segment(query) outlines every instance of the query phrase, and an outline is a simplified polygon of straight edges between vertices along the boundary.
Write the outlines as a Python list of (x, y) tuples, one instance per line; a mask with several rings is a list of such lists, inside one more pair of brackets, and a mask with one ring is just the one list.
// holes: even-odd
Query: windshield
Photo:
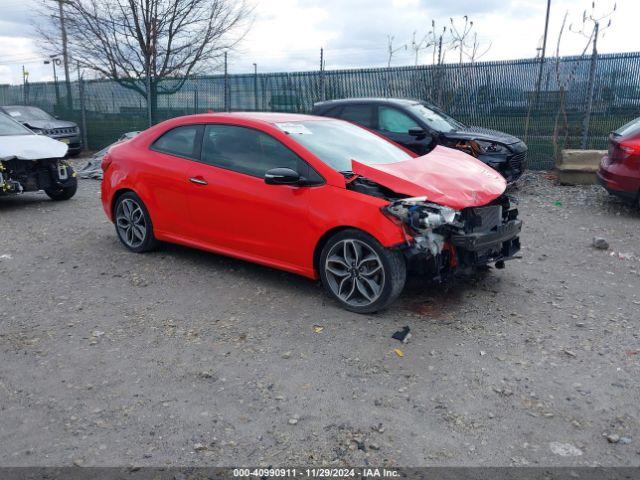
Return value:
[(413, 158), (412, 156), (391, 143), (364, 129), (347, 122), (329, 120), (331, 121), (308, 121), (276, 124), (276, 126), (288, 134), (329, 166), (340, 172), (348, 172), (352, 170), (352, 159), (367, 165), (395, 163)]
[(13, 118), (19, 121), (30, 120), (50, 120), (54, 118), (44, 111), (36, 107), (20, 106), (6, 106), (8, 107), (3, 107), (4, 111)]
[(6, 116), (7, 115), (0, 114), (0, 136), (21, 135), (27, 135), (34, 133), (19, 123)]
[(464, 125), (443, 112), (433, 109), (421, 104), (416, 104), (409, 106), (409, 109), (432, 129), (439, 132), (450, 132), (463, 127)]

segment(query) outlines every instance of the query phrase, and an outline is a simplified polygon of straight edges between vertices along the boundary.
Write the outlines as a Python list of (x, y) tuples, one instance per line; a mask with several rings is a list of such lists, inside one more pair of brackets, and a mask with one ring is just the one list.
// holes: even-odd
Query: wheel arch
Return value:
[(359, 226), (353, 225), (338, 225), (340, 226), (335, 226), (325, 232), (318, 240), (314, 249), (313, 256), (313, 269), (316, 275), (319, 276), (319, 263), (321, 254), (324, 247), (331, 237), (340, 232), (346, 230), (356, 230), (371, 236), (384, 246), (385, 246), (383, 241), (381, 241), (380, 237), (373, 232)]
[(123, 195), (130, 192), (135, 194), (139, 196), (137, 192), (136, 193), (133, 189), (127, 188), (121, 188), (114, 192), (114, 193), (112, 197), (110, 208), (110, 213), (111, 211), (112, 218), (115, 218), (115, 209), (118, 199)]

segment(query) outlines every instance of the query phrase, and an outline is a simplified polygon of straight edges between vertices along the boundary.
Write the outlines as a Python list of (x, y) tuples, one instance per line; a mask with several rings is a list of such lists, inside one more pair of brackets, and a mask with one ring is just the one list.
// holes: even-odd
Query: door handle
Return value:
[(199, 185), (208, 185), (208, 182), (201, 177), (192, 177), (188, 180), (192, 183)]

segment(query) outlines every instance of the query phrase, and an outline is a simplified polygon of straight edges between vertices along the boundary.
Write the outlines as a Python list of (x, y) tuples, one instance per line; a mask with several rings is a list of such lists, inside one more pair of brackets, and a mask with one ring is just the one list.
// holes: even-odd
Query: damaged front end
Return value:
[(470, 207), (459, 210), (429, 202), (426, 197), (403, 198), (391, 201), (387, 206), (382, 207), (383, 213), (402, 226), (407, 236), (407, 245), (403, 249), (411, 269), (420, 273), (428, 273), (437, 279), (458, 272), (493, 263), (499, 268), (504, 267), (504, 261), (514, 258), (520, 248), (519, 235), (522, 225), (517, 209), (512, 207), (512, 198), (506, 195), (501, 195), (488, 204), (480, 207)]
[(25, 160), (14, 158), (0, 160), (0, 195), (18, 194), (25, 192), (42, 190), (47, 191), (54, 191), (71, 187), (77, 181), (75, 172), (65, 161), (58, 159)]

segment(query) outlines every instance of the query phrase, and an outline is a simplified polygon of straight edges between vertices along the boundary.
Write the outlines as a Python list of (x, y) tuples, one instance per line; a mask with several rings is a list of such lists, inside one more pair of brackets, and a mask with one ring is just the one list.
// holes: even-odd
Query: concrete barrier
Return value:
[(556, 163), (555, 168), (559, 182), (566, 185), (583, 185), (594, 184), (597, 182), (596, 173), (598, 170), (601, 159), (608, 152), (604, 150), (562, 150), (561, 157)]

